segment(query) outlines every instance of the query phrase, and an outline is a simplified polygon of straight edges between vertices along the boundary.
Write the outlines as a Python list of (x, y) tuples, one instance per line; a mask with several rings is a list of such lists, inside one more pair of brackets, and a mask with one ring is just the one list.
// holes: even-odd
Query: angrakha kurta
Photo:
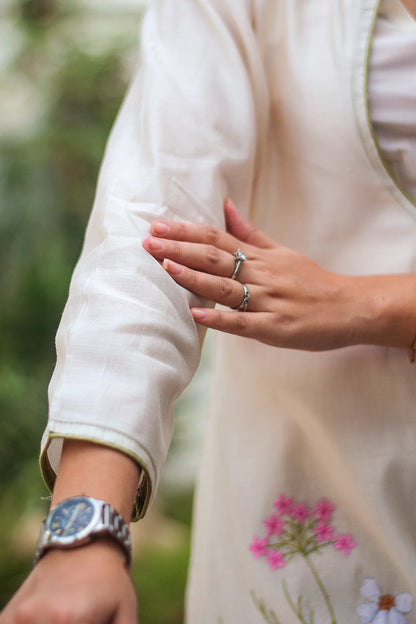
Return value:
[[(189, 312), (190, 298), (140, 246), (154, 218), (179, 219), (223, 227), (223, 199), (230, 195), (243, 214), (277, 241), (296, 249), (331, 271), (353, 275), (415, 272), (416, 264), (416, 207), (385, 168), (368, 116), (367, 72), (378, 2), (371, 0), (157, 0), (144, 23), (142, 65), (124, 103), (108, 145), (82, 256), (77, 266), (57, 339), (58, 361), (50, 389), (50, 417), (43, 441), (43, 467), (50, 483), (59, 461), (60, 439), (68, 435), (114, 446), (136, 459), (145, 470), (142, 498), (145, 506), (154, 493), (172, 435), (172, 403), (191, 378), (198, 363), (201, 338)], [(187, 607), (187, 624), (321, 623), (369, 622), (399, 624), (416, 622), (412, 599), (416, 592), (416, 375), (403, 350), (363, 345), (319, 353), (274, 348), (236, 336), (219, 335), (201, 475), (197, 494)]]

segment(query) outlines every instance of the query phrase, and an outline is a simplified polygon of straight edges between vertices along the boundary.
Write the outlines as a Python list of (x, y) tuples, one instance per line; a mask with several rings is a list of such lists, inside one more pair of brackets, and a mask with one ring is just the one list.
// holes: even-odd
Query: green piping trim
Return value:
[(412, 205), (416, 207), (416, 200), (401, 184), (390, 167), (382, 151), (378, 141), (370, 115), (368, 91), (369, 73), (370, 60), (375, 28), (381, 3), (381, 0), (378, 0), (375, 9), (371, 24), (369, 35), (366, 48), (365, 61), (364, 88), (365, 107), (368, 127), (369, 131), (374, 143), (380, 160), (386, 172), (400, 191)]
[(56, 474), (50, 463), (47, 452), (52, 440), (58, 438), (67, 439), (82, 440), (87, 441), (116, 450), (130, 457), (145, 472), (139, 485), (132, 514), (132, 521), (137, 521), (145, 516), (151, 496), (151, 487), (150, 483), (149, 472), (145, 464), (141, 461), (132, 453), (123, 448), (113, 444), (106, 443), (97, 439), (81, 436), (73, 436), (64, 434), (50, 433), (46, 444), (40, 455), (39, 462), (40, 470), (47, 488), (52, 492), (56, 478)]

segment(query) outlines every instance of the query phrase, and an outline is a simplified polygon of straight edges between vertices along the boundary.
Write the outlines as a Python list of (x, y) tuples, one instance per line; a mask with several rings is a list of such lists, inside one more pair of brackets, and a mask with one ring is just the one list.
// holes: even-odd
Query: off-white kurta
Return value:
[[(136, 458), (147, 472), (142, 495), (145, 505), (154, 493), (172, 433), (172, 403), (190, 379), (199, 361), (200, 338), (189, 312), (190, 295), (178, 286), (140, 246), (152, 218), (182, 219), (222, 226), (222, 200), (230, 195), (243, 214), (281, 243), (296, 249), (332, 271), (349, 274), (378, 274), (416, 271), (416, 206), (384, 168), (368, 117), (366, 87), (371, 31), (377, 8), (376, 0), (156, 0), (144, 24), (142, 66), (129, 92), (109, 142), (82, 256), (76, 269), (57, 340), (58, 361), (50, 389), (50, 417), (43, 441), (43, 464), (48, 481), (58, 466), (61, 436), (83, 437), (114, 446)], [(360, 346), (324, 353), (310, 353), (273, 348), (240, 337), (219, 336), (215, 375), (200, 484), (198, 489), (188, 600), (187, 624), (332, 623), (368, 622), (397, 624), (416, 623), (412, 599), (416, 594), (416, 372), (400, 349)]]

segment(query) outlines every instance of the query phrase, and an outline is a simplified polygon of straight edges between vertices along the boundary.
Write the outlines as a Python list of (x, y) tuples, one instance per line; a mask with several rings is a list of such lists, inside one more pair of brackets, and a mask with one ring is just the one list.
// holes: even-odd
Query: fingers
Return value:
[(205, 244), (164, 240), (154, 237), (149, 237), (143, 241), (144, 248), (154, 257), (160, 261), (162, 261), (166, 258), (187, 266), (196, 270), (225, 277), (230, 277), (234, 270), (235, 264), (234, 257), (228, 252), (221, 250), (214, 246)]
[(275, 243), (263, 233), (255, 228), (240, 216), (233, 203), (229, 199), (224, 202), (224, 210), (228, 233), (206, 225), (167, 221), (156, 221), (151, 224), (151, 237), (146, 238), (143, 242), (144, 248), (158, 260), (162, 261), (166, 258), (195, 270), (222, 277), (230, 277), (237, 266), (239, 270), (239, 278), (241, 282), (247, 280), (245, 267), (236, 265), (235, 253), (241, 248), (247, 259), (254, 260), (260, 248), (266, 249), (274, 247)]
[(240, 312), (232, 310), (228, 311), (206, 308), (192, 308), (191, 312), (194, 319), (198, 324), (224, 332), (250, 338), (254, 338), (271, 345), (269, 338), (269, 329), (271, 322), (272, 313), (262, 312)]
[[(183, 287), (203, 297), (220, 304), (233, 308), (237, 308), (242, 304), (245, 293), (243, 286), (239, 281), (195, 271), (185, 266), (177, 264), (169, 259), (165, 259), (162, 265), (175, 281)], [(253, 296), (254, 306), (251, 305), (251, 301), (249, 300), (247, 309), (251, 309), (255, 310), (261, 303), (260, 290), (257, 286), (250, 286), (249, 294)]]
[(166, 239), (210, 245), (231, 253), (235, 251), (241, 242), (245, 242), (251, 245), (263, 248), (269, 248), (274, 246), (275, 242), (265, 234), (245, 220), (239, 213), (237, 209), (230, 199), (224, 201), (224, 211), (227, 228), (226, 232), (207, 225), (201, 225), (189, 223), (166, 221), (156, 221), (151, 224), (151, 234), (156, 237)]
[(224, 211), (227, 229), (227, 231), (240, 241), (242, 241), (261, 248), (270, 248), (275, 246), (275, 242), (262, 232), (244, 219), (239, 213), (237, 209), (231, 200), (227, 199), (224, 203)]
[(231, 253), (236, 251), (239, 245), (239, 241), (229, 233), (223, 231), (207, 225), (200, 225), (188, 223), (165, 221), (158, 221), (151, 224), (151, 234), (156, 237), (174, 241), (179, 241), (209, 245), (218, 249)]

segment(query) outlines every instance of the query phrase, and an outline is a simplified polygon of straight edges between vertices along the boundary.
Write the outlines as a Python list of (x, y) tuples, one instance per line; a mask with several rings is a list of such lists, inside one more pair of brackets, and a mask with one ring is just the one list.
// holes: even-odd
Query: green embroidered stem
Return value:
[(320, 577), (315, 567), (308, 557), (307, 555), (303, 555), (304, 558), (316, 581), (324, 598), (326, 604), (328, 609), (331, 620), (331, 624), (337, 624), (335, 615), (330, 599), (329, 595), (326, 590)]
[(260, 612), (267, 624), (281, 624), (273, 610), (267, 611), (267, 610), (263, 601), (258, 599), (253, 591), (251, 591), (250, 594), (255, 605)]
[(285, 597), (293, 612), (302, 624), (309, 624), (305, 620), (303, 616), (302, 609), (302, 599), (301, 595), (298, 599), (298, 609), (292, 599), (288, 590), (286, 581), (284, 579), (282, 582), (282, 586)]

